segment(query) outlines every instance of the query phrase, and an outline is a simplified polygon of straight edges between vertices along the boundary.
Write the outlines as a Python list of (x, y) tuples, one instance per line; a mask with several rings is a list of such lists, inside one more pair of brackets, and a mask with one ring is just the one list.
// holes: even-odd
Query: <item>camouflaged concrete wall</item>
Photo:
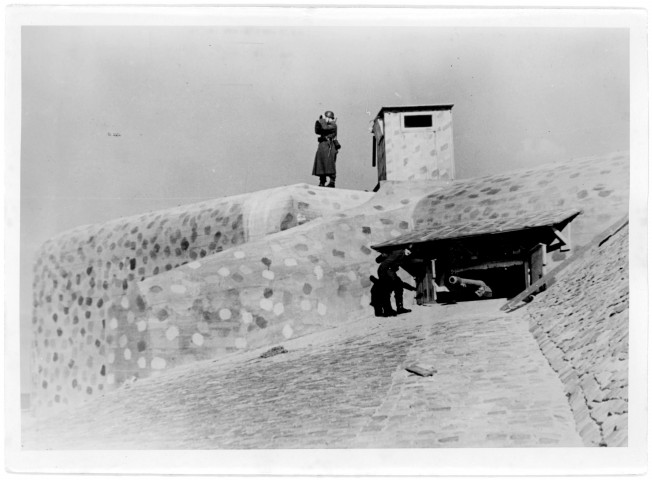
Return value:
[[(569, 162), (548, 164), (532, 169), (455, 182), (450, 188), (428, 195), (421, 200), (415, 209), (414, 220), (416, 227), (438, 224), (462, 223), (469, 220), (484, 218), (517, 218), (521, 215), (542, 211), (580, 209), (583, 213), (571, 223), (571, 240), (573, 244), (584, 245), (590, 242), (594, 236), (627, 214), (629, 198), (629, 153), (615, 153), (609, 156), (578, 159)], [(566, 253), (556, 252), (552, 256), (551, 261), (561, 261), (566, 257)]]
[(45, 408), (74, 402), (120, 384), (132, 376), (147, 376), (170, 366), (244, 349), (269, 345), (372, 313), (369, 304), (369, 274), (376, 274), (375, 254), (369, 247), (429, 222), (462, 222), (467, 218), (519, 215), (522, 211), (579, 206), (585, 210), (583, 227), (572, 231), (577, 244), (601, 231), (612, 216), (627, 212), (627, 156), (619, 155), (541, 167), (535, 170), (455, 182), (386, 182), (377, 194), (301, 186), (287, 187), (292, 196), (259, 192), (248, 200), (235, 197), (75, 230), (47, 243), (36, 267), (34, 331), (34, 381), (37, 387), (36, 408)]
[(367, 204), (268, 237), (184, 266), (172, 272), (146, 279), (138, 286), (148, 308), (144, 313), (148, 329), (132, 339), (134, 344), (140, 341), (153, 345), (145, 361), (167, 366), (184, 362), (185, 358), (205, 358), (242, 349), (271, 345), (365, 315), (369, 312), (369, 276), (377, 273), (376, 252), (369, 247), (380, 240), (406, 232), (412, 227), (410, 220), (413, 205), (422, 196), (433, 188), (431, 184), (419, 186), (402, 183), (397, 185), (388, 185)]
[(94, 395), (145, 368), (152, 368), (151, 363), (143, 364), (142, 353), (150, 348), (148, 343), (131, 341), (146, 328), (138, 316), (146, 307), (135, 285), (146, 278), (159, 275), (216, 253), (263, 237), (268, 234), (288, 229), (328, 213), (346, 209), (367, 199), (371, 193), (326, 190), (315, 191), (307, 185), (297, 185), (220, 199), (113, 221), (105, 224), (80, 227), (50, 240), (44, 244), (37, 257), (34, 272), (32, 369), (35, 408), (39, 409), (72, 403), (79, 399)]
[[(453, 147), (452, 110), (433, 111), (433, 129), (406, 129), (401, 126), (401, 112), (384, 112), (385, 160), (385, 177), (380, 177), (392, 181), (451, 180), (455, 178)], [(428, 111), (410, 112), (410, 114), (428, 114)]]
[(526, 308), (532, 331), (547, 359), (562, 381), (576, 421), (577, 428), (586, 446), (627, 446), (628, 430), (628, 339), (629, 330), (628, 228), (624, 228), (601, 246), (597, 245), (557, 276), (557, 283), (541, 294)]

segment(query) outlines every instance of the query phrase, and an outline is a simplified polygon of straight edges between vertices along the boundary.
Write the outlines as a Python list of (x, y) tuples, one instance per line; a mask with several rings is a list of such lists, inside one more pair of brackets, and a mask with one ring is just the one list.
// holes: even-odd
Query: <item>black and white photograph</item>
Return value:
[(165, 473), (391, 475), (598, 473), (639, 473), (646, 469), (648, 94), (647, 10), (635, 9), (536, 9), (262, 6), (256, 7), (20, 6), (7, 6), (6, 187), (5, 409), (10, 471), (36, 473)]

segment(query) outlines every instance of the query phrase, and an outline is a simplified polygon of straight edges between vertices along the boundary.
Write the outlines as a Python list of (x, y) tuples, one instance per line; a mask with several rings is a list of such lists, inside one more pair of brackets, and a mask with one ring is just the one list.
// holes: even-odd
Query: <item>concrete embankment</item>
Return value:
[[(562, 384), (546, 361), (529, 331), (528, 321), (521, 313), (506, 314), (498, 310), (501, 301), (476, 301), (447, 306), (416, 307), (412, 313), (393, 318), (370, 317), (282, 343), (288, 353), (260, 359), (261, 351), (249, 351), (177, 367), (97, 397), (77, 408), (67, 410), (23, 429), (23, 443), (27, 449), (125, 449), (338, 448), (543, 447), (569, 447), (582, 445)], [(431, 377), (412, 375), (405, 368), (414, 363), (431, 365), (436, 371)]]
[(562, 381), (577, 424), (577, 428), (586, 446), (627, 446), (628, 418), (628, 359), (629, 309), (628, 227), (626, 226), (614, 235), (596, 244), (580, 258), (571, 264), (557, 276), (557, 282), (537, 297), (525, 310), (531, 324), (531, 330), (545, 356)]

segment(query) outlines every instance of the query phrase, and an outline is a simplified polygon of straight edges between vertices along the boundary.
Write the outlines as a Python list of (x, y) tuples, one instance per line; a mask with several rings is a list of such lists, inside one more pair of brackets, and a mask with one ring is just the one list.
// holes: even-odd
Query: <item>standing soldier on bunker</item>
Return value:
[[(336, 159), (338, 151), (341, 147), (337, 139), (337, 130), (336, 119), (332, 111), (326, 111), (315, 123), (315, 132), (318, 136), (318, 148), (315, 157), (312, 174), (319, 177), (320, 181), (319, 186), (322, 186), (334, 188), (336, 177)], [(330, 178), (329, 182), (326, 186), (326, 177)]]

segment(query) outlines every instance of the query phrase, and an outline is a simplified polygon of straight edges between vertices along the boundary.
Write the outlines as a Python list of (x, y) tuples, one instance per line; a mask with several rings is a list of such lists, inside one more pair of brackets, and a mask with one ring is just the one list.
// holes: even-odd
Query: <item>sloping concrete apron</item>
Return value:
[[(179, 367), (105, 394), (74, 410), (70, 410), (24, 428), (23, 442), (26, 448), (122, 449), (319, 448), (554, 447), (583, 446), (560, 381), (547, 362), (528, 329), (528, 322), (517, 313), (505, 314), (497, 310), (502, 301), (482, 301), (448, 306), (416, 307), (412, 313), (389, 319), (367, 318), (282, 343), (289, 353), (263, 359), (258, 357), (264, 349)], [(437, 372), (429, 378), (410, 374), (404, 368), (414, 362), (433, 366)]]

